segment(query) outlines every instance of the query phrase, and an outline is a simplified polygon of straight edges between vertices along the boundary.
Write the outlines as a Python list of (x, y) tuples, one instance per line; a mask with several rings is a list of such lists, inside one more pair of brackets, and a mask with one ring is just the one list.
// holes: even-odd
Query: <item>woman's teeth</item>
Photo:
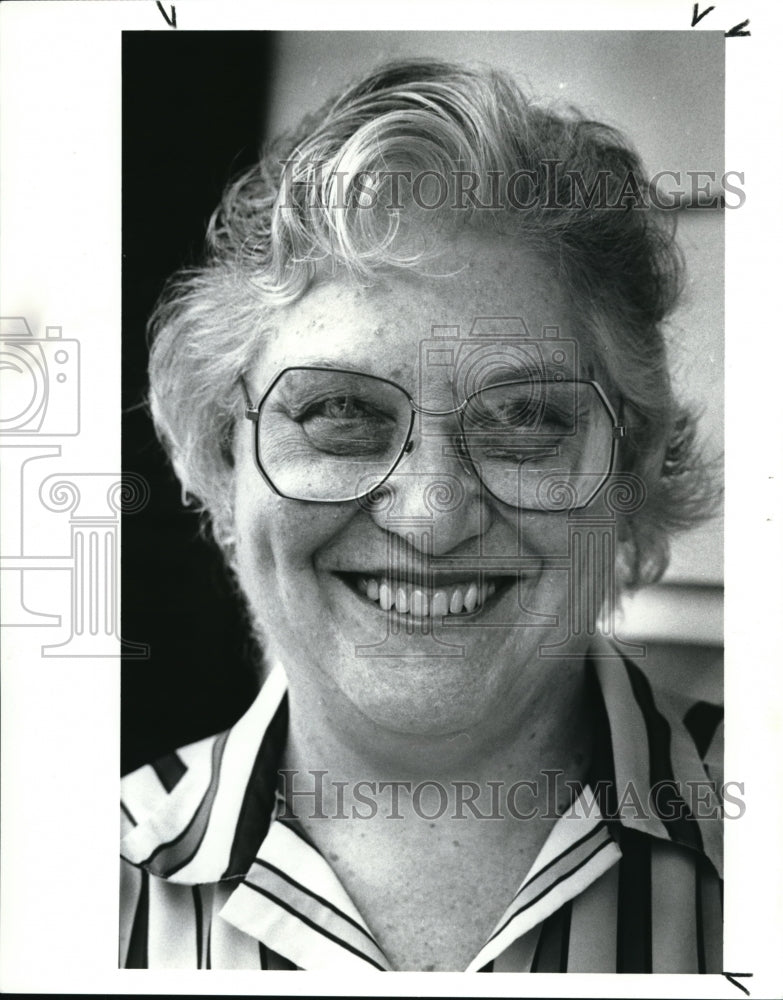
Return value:
[(409, 614), (415, 618), (438, 617), (471, 613), (481, 606), (497, 590), (494, 582), (469, 581), (433, 590), (408, 584), (393, 584), (387, 579), (361, 577), (356, 582), (357, 589), (371, 601), (379, 603), (382, 610), (387, 611), (394, 609), (400, 614)]

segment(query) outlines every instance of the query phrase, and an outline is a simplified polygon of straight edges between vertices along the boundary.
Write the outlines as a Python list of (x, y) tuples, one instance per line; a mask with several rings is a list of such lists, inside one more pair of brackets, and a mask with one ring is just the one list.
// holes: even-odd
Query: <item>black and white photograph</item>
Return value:
[[(770, 315), (739, 300), (736, 274), (766, 274), (769, 250), (754, 244), (764, 196), (732, 132), (742, 119), (733, 94), (762, 24), (726, 8), (673, 3), (624, 21), (616, 4), (595, 5), (593, 21), (566, 5), (489, 29), (472, 18), (400, 15), (358, 24), (349, 9), (281, 25), (242, 4), (66, 4), (84, 26), (114, 6), (111, 42), (67, 77), (96, 103), (75, 117), (56, 192), (72, 231), (28, 251), (50, 281), (44, 296), (19, 261), (3, 267), (2, 367), (4, 756), (37, 754), (53, 814), (65, 811), (71, 844), (95, 865), (57, 863), (63, 913), (84, 911), (98, 928), (91, 946), (70, 951), (62, 980), (30, 967), (35, 916), (17, 860), (57, 849), (56, 827), (13, 821), (4, 842), (4, 988), (174, 993), (654, 996), (664, 987), (685, 996), (773, 996), (780, 871), (757, 881), (780, 833), (765, 788), (775, 777), (776, 672), (768, 634), (774, 621), (778, 428)], [(56, 165), (7, 156), (3, 211), (10, 235)], [(4, 781), (4, 810), (27, 816), (30, 769), (16, 767)], [(26, 133), (17, 105), (3, 98), (13, 141)], [(50, 90), (32, 108), (53, 121)], [(490, 980), (455, 973), (536, 973)], [(35, 698), (51, 706), (36, 727)]]
[[(130, 659), (125, 732), (164, 742), (173, 715), (196, 736), (127, 774), (123, 796), (122, 961), (129, 967), (446, 971), (696, 973), (721, 971), (722, 769), (719, 434), (700, 437), (696, 412), (719, 427), (722, 362), (722, 259), (725, 200), (745, 194), (723, 167), (722, 36), (524, 34), (380, 35), (317, 33), (128, 35), (124, 41), (124, 304), (135, 315), (151, 263), (150, 234), (173, 218), (202, 175), (229, 176), (206, 226), (206, 249), (164, 286), (150, 318), (148, 409), (184, 495), (220, 555), (237, 609), (228, 626), (208, 585), (215, 561), (186, 587), (179, 569), (146, 582), (152, 552), (168, 551), (171, 514), (128, 517), (123, 593), (144, 606), (128, 635), (143, 634), (145, 609), (155, 608), (172, 643), (141, 668)], [(507, 65), (568, 64), (567, 52), (592, 50), (647, 88), (666, 62), (664, 101), (702, 85), (704, 116), (697, 134), (654, 137), (669, 167), (648, 178), (631, 136), (563, 98), (530, 96)], [(625, 593), (657, 585), (657, 620), (643, 637), (624, 636), (617, 609)], [(704, 525), (701, 553), (659, 587), (676, 534)], [(240, 694), (249, 702), (227, 728), (217, 710)], [(698, 361), (701, 372), (675, 388), (673, 367)], [(145, 710), (152, 686), (159, 690), (160, 733)], [(143, 330), (124, 329), (129, 352), (145, 344)], [(167, 241), (189, 250), (179, 225)], [(159, 93), (171, 97), (155, 120)]]

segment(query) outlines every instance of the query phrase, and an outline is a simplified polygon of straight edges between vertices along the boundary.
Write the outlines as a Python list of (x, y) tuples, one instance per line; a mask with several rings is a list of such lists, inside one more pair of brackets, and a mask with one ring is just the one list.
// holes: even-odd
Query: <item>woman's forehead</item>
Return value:
[[(335, 370), (370, 375), (395, 383), (401, 387), (423, 408), (432, 408), (438, 400), (445, 408), (488, 386), (519, 380), (528, 382), (569, 380), (585, 374), (586, 366), (581, 363), (578, 342), (550, 332), (548, 338), (534, 338), (524, 334), (502, 340), (478, 333), (464, 338), (440, 335), (421, 342), (418, 356), (398, 363), (389, 362), (388, 357), (359, 359), (354, 354), (336, 358), (314, 353), (282, 367)], [(281, 367), (272, 377), (278, 377)]]
[(323, 365), (359, 369), (404, 383), (424, 375), (433, 380), (451, 383), (458, 367), (494, 366), (510, 373), (551, 368), (575, 375), (585, 366), (588, 345), (567, 292), (552, 271), (536, 254), (504, 239), (491, 241), (478, 236), (464, 239), (443, 253), (427, 275), (401, 270), (380, 273), (372, 283), (361, 285), (344, 273), (321, 274), (313, 287), (298, 301), (276, 311), (260, 356), (257, 374), (262, 382), (283, 368), (295, 365)]

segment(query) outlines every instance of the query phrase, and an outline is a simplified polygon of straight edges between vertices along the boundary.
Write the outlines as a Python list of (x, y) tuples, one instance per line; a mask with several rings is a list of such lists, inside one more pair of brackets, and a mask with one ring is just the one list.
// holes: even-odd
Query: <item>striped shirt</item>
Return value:
[[(588, 660), (601, 697), (605, 738), (596, 752), (589, 778), (566, 812), (560, 816), (512, 900), (499, 902), (497, 926), (465, 970), (485, 972), (720, 972), (722, 965), (722, 869), (720, 781), (721, 710), (705, 703), (684, 704), (651, 686), (643, 671), (607, 646), (599, 646)], [(383, 950), (328, 862), (295, 822), (281, 815), (276, 798), (279, 765), (287, 731), (286, 678), (281, 668), (275, 667), (251, 708), (230, 730), (192, 744), (128, 775), (122, 782), (123, 821), (120, 941), (120, 966), (128, 968), (391, 970)]]

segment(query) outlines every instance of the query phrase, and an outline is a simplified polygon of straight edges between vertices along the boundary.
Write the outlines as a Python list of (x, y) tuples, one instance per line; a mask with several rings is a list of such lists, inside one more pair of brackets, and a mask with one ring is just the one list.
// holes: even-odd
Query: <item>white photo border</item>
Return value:
[[(720, 976), (607, 976), (465, 977), (463, 973), (393, 974), (393, 979), (355, 978), (350, 983), (316, 974), (131, 972), (116, 969), (117, 871), (120, 671), (115, 656), (42, 657), (35, 629), (3, 629), (1, 980), (5, 992), (82, 993), (401, 995), (598, 996), (742, 997), (739, 987)], [(726, 217), (727, 510), (726, 627), (727, 776), (744, 781), (747, 812), (740, 822), (727, 823), (724, 967), (753, 976), (739, 981), (756, 997), (780, 995), (781, 900), (779, 765), (774, 741), (782, 728), (775, 628), (783, 604), (780, 568), (783, 395), (778, 385), (777, 236), (781, 208), (779, 120), (779, 46), (783, 15), (773, 4), (726, 0), (692, 30), (728, 30), (748, 19), (750, 34), (726, 40), (726, 167), (744, 171), (747, 202)], [(0, 222), (2, 315), (27, 317), (36, 334), (51, 326), (81, 343), (81, 433), (61, 442), (64, 470), (111, 476), (120, 471), (120, 216), (121, 32), (172, 30), (155, 0), (44, 0), (35, 4), (11, 0), (0, 7), (0, 74), (3, 189)], [(389, 9), (356, 2), (319, 3), (301, 0), (292, 8), (211, 0), (176, 2), (177, 30), (387, 28), (452, 29), (484, 29), (488, 9), (493, 27), (508, 30), (688, 30), (692, 3), (512, 2), (472, 8), (401, 1)], [(25, 508), (32, 534), (47, 533), (49, 522)], [(3, 525), (4, 541), (14, 529), (6, 506)]]

